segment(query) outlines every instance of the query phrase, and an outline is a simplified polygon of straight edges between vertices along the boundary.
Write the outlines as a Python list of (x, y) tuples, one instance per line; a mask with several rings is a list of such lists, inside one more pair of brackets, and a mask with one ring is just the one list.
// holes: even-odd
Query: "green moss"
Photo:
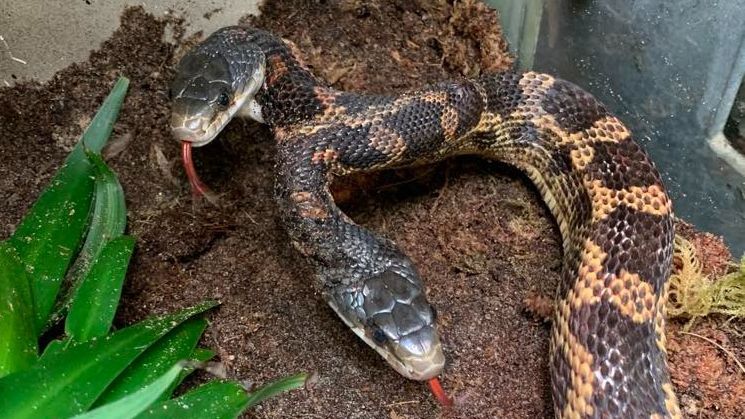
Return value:
[(667, 312), (670, 317), (680, 317), (690, 319), (684, 329), (690, 328), (697, 318), (715, 313), (735, 317), (745, 317), (745, 256), (741, 261), (738, 268), (733, 272), (716, 279), (711, 279), (702, 273), (701, 263), (696, 254), (693, 244), (680, 236), (676, 236), (675, 243), (674, 257), (680, 268), (670, 276), (669, 302)]

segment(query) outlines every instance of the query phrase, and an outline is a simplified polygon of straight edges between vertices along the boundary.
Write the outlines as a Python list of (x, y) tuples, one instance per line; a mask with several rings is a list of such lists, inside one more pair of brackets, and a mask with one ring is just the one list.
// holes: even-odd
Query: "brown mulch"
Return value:
[[(317, 371), (319, 379), (313, 388), (280, 396), (257, 407), (248, 417), (382, 418), (475, 417), (527, 418), (552, 416), (547, 363), (549, 325), (529, 312), (525, 298), (544, 305), (556, 286), (561, 266), (560, 238), (549, 213), (526, 178), (506, 166), (473, 158), (460, 158), (419, 169), (387, 173), (348, 184), (339, 191), (344, 210), (357, 221), (395, 240), (416, 262), (427, 284), (430, 301), (437, 307), (448, 363), (443, 386), (459, 400), (456, 411), (442, 413), (423, 384), (405, 380), (391, 369), (340, 322), (312, 287), (312, 274), (301, 257), (292, 249), (278, 220), (272, 196), (274, 146), (267, 128), (245, 121), (233, 121), (216, 143), (195, 152), (198, 169), (206, 182), (221, 194), (222, 208), (193, 205), (179, 161), (179, 147), (169, 134), (168, 82), (173, 76), (174, 56), (198, 38), (164, 40), (165, 28), (182, 35), (184, 23), (174, 18), (156, 18), (135, 7), (124, 11), (120, 28), (83, 63), (70, 65), (45, 84), (27, 81), (11, 88), (0, 88), (0, 197), (0, 237), (7, 237), (68, 152), (119, 75), (127, 75), (132, 83), (107, 156), (125, 188), (130, 232), (139, 240), (116, 323), (122, 325), (212, 298), (223, 303), (213, 314), (203, 344), (216, 350), (230, 377), (260, 383), (300, 371)], [(261, 17), (244, 19), (296, 42), (315, 72), (340, 89), (391, 93), (448, 78), (507, 68), (511, 63), (495, 15), (477, 1), (289, 1), (268, 2)], [(673, 376), (689, 417), (734, 418), (742, 411), (742, 379), (729, 356), (704, 340), (674, 332), (680, 328), (674, 323), (669, 337)], [(745, 340), (734, 322), (722, 327), (723, 319), (714, 318), (693, 328), (745, 359)]]

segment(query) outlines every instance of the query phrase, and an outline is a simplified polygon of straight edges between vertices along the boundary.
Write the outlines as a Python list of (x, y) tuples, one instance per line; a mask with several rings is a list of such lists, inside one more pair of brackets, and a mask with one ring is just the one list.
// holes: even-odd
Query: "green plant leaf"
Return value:
[(68, 342), (66, 339), (58, 339), (50, 341), (44, 349), (41, 356), (42, 358), (50, 356), (64, 350)]
[(16, 249), (29, 276), (35, 307), (35, 330), (41, 330), (52, 308), (63, 277), (85, 232), (92, 199), (93, 181), (93, 168), (88, 162), (82, 149), (75, 148), (69, 158), (24, 218), (9, 241)]
[(13, 247), (3, 241), (0, 245), (0, 377), (30, 367), (37, 358), (37, 340), (34, 332), (33, 309), (33, 303), (30, 286), (27, 275)]
[(197, 347), (194, 350), (189, 358), (189, 359), (201, 362), (205, 362), (213, 358), (216, 354), (214, 351), (206, 348)]
[(153, 418), (165, 419), (169, 418), (180, 419), (185, 417), (194, 418), (211, 418), (228, 419), (235, 418), (245, 410), (278, 393), (304, 386), (308, 378), (307, 374), (298, 374), (275, 381), (248, 395), (244, 389), (238, 382), (217, 380), (211, 381), (177, 398), (154, 405), (139, 415), (137, 419), (149, 419)]
[(74, 149), (46, 188), (21, 221), (9, 242), (16, 250), (24, 267), (29, 275), (35, 311), (35, 328), (37, 332), (44, 327), (55, 303), (63, 277), (78, 249), (86, 230), (92, 201), (93, 189), (94, 168), (85, 155), (82, 142), (90, 149), (99, 153), (111, 132), (128, 87), (128, 79), (120, 78)]
[(264, 386), (249, 394), (247, 406), (249, 408), (261, 402), (282, 392), (283, 392), (299, 388), (304, 386), (308, 379), (308, 375), (304, 373), (300, 373), (293, 376), (286, 377), (275, 381), (269, 384)]
[(83, 245), (76, 259), (68, 271), (66, 277), (66, 281), (69, 286), (65, 297), (60, 299), (53, 318), (61, 317), (63, 312), (77, 292), (77, 288), (89, 272), (93, 262), (100, 254), (109, 241), (121, 236), (124, 232), (126, 225), (126, 208), (123, 190), (116, 176), (108, 167), (100, 156), (90, 151), (86, 151), (88, 159), (94, 166), (96, 175), (94, 189), (94, 203), (88, 231)]
[(141, 388), (130, 395), (116, 401), (102, 406), (86, 413), (74, 416), (72, 419), (128, 419), (133, 418), (146, 409), (158, 399), (173, 383), (177, 378), (184, 367), (179, 363), (172, 367), (158, 378), (146, 386)]
[(97, 154), (100, 154), (107, 142), (112, 131), (120, 109), (126, 95), (129, 84), (129, 80), (125, 77), (119, 77), (113, 88), (105, 100), (96, 115), (82, 135), (81, 140), (84, 144), (85, 148)]
[(0, 410), (6, 417), (21, 418), (47, 417), (52, 414), (57, 417), (66, 417), (86, 411), (120, 373), (135, 359), (156, 341), (185, 320), (215, 306), (215, 302), (208, 302), (170, 315), (147, 319), (137, 324), (123, 329), (102, 338), (70, 345), (63, 350), (57, 349), (44, 354), (35, 365), (28, 369), (12, 374), (0, 379)]
[[(195, 348), (190, 357), (189, 358), (190, 360), (204, 363), (210, 360), (215, 356), (215, 352), (211, 350), (203, 348)], [(170, 390), (162, 396), (162, 400), (166, 400), (171, 397), (176, 388), (182, 383), (184, 379), (190, 375), (196, 369), (190, 366), (184, 367), (184, 369), (176, 382), (175, 382)], [(164, 397), (167, 393), (168, 397)]]
[(216, 419), (230, 419), (235, 418), (247, 408), (248, 396), (244, 388), (236, 382), (213, 380), (177, 398), (155, 404), (136, 417), (140, 419), (174, 419), (193, 418)]
[(65, 331), (71, 341), (83, 342), (88, 340), (106, 335), (110, 329), (120, 298), (122, 286), (135, 242), (134, 238), (127, 236), (120, 236), (106, 244), (78, 288), (71, 305), (65, 324)]
[[(138, 390), (144, 385), (165, 372), (180, 360), (187, 359), (193, 352), (207, 324), (206, 320), (201, 316), (196, 316), (179, 325), (155, 343), (129, 365), (106, 390), (96, 402), (96, 406), (110, 403)], [(167, 400), (177, 383), (163, 394)]]

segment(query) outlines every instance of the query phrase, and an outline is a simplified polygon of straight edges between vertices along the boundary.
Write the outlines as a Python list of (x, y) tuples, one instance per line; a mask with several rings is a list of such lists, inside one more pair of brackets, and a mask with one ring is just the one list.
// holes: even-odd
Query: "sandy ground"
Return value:
[[(122, 325), (210, 298), (221, 300), (202, 344), (216, 350), (230, 377), (259, 383), (299, 371), (317, 371), (320, 380), (313, 388), (280, 396), (245, 415), (260, 418), (368, 418), (483, 417), (530, 418), (551, 416), (547, 361), (549, 325), (523, 300), (540, 301), (553, 294), (561, 267), (559, 235), (549, 213), (526, 178), (508, 167), (474, 158), (462, 158), (419, 169), (394, 172), (343, 182), (335, 188), (344, 210), (357, 221), (396, 240), (418, 265), (438, 313), (448, 364), (442, 381), (459, 402), (455, 411), (441, 412), (424, 385), (401, 378), (342, 324), (312, 288), (310, 270), (288, 242), (277, 217), (272, 195), (274, 145), (267, 129), (256, 124), (234, 120), (216, 143), (195, 152), (197, 167), (206, 182), (221, 194), (221, 208), (193, 205), (179, 162), (179, 147), (169, 134), (167, 90), (176, 56), (201, 37), (173, 14), (156, 17), (137, 7), (124, 13), (116, 31), (85, 62), (64, 67), (46, 83), (26, 82), (0, 90), (0, 197), (0, 237), (7, 237), (83, 130), (118, 75), (127, 75), (133, 82), (106, 156), (122, 182), (127, 196), (129, 232), (139, 240), (116, 323)], [(260, 17), (243, 19), (295, 41), (317, 73), (338, 88), (389, 93), (449, 78), (509, 67), (510, 63), (495, 15), (476, 2), (342, 1), (291, 1), (268, 3)], [(741, 418), (745, 380), (731, 356), (698, 337), (678, 334), (680, 323), (673, 322), (669, 336), (673, 378), (688, 418)], [(745, 358), (744, 324), (715, 317), (699, 323), (691, 331), (713, 340), (741, 359)], [(723, 269), (722, 251), (701, 252), (713, 271)], [(721, 246), (720, 240), (687, 230), (705, 248)]]

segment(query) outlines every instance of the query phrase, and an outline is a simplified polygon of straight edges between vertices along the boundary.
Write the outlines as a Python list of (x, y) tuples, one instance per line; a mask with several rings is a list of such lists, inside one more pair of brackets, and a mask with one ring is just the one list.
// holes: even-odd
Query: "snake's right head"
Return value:
[(435, 324), (435, 312), (426, 300), (420, 283), (390, 269), (357, 285), (347, 286), (342, 285), (326, 294), (327, 301), (332, 308), (356, 334), (381, 355), (397, 372), (410, 379), (423, 381), (439, 375), (443, 369), (445, 361), (439, 336)]
[(265, 58), (263, 52), (252, 42), (251, 33), (244, 28), (226, 27), (217, 31), (187, 53), (180, 61), (176, 69), (176, 76), (171, 85), (170, 93), (172, 101), (171, 128), (177, 140), (191, 142), (194, 147), (202, 146), (212, 141), (237, 112), (262, 122), (260, 108), (254, 99), (255, 94), (263, 84), (265, 73)]

